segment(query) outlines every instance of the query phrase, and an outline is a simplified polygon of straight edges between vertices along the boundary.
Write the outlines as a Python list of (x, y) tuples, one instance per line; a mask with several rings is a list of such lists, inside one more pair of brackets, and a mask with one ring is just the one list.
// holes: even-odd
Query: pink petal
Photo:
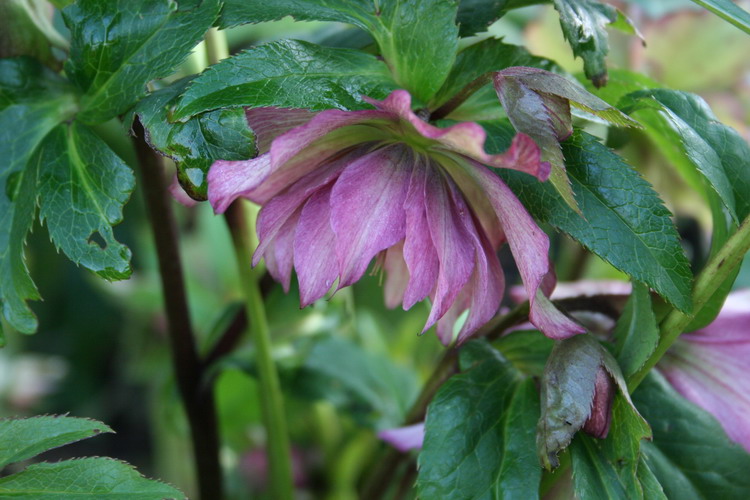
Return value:
[(425, 195), (425, 209), (430, 232), (440, 265), (436, 287), (432, 301), (432, 308), (424, 329), (425, 331), (448, 311), (458, 294), (470, 278), (474, 267), (475, 251), (471, 234), (465, 229), (468, 225), (466, 219), (470, 217), (468, 209), (459, 196), (456, 201), (450, 194), (449, 180), (444, 178), (438, 172), (427, 176)]
[[(295, 210), (278, 229), (275, 233), (274, 237), (267, 245), (262, 254), (265, 260), (269, 274), (275, 279), (281, 283), (285, 292), (289, 291), (292, 270), (294, 261), (293, 257), (294, 241), (294, 237), (300, 212), (300, 210)], [(261, 256), (256, 249), (256, 256)]]
[(252, 193), (268, 176), (271, 171), (270, 157), (266, 154), (253, 159), (241, 161), (228, 161), (220, 160), (213, 163), (207, 175), (208, 191), (208, 199), (217, 214), (225, 211), (233, 201), (239, 197), (243, 197), (253, 200)]
[[(559, 282), (550, 296), (551, 299), (556, 300), (577, 297), (589, 297), (599, 295), (620, 295), (625, 296), (630, 295), (633, 285), (629, 282), (613, 280), (580, 280), (575, 282)], [(514, 303), (519, 304), (524, 301), (528, 300), (528, 295), (524, 286), (512, 286), (509, 291), (509, 296)]]
[(417, 163), (413, 171), (407, 196), (404, 206), (406, 218), (406, 237), (403, 252), (405, 262), (409, 271), (409, 282), (404, 293), (403, 302), (404, 309), (408, 310), (416, 303), (421, 301), (433, 291), (439, 270), (439, 260), (432, 240), (425, 210), (425, 184), (427, 173), (425, 166)]
[(377, 253), (395, 244), (405, 237), (405, 217), (403, 207), (413, 160), (409, 149), (397, 146), (380, 149), (359, 158), (345, 169), (334, 185), (331, 197), (332, 216), (331, 225), (336, 236), (336, 250), (340, 267), (340, 279), (339, 288), (350, 285), (358, 280), (365, 272), (369, 263)]
[(322, 188), (312, 195), (302, 210), (296, 232), (294, 243), (294, 263), (299, 282), (301, 307), (305, 307), (326, 294), (338, 276), (338, 265), (336, 257), (331, 251), (335, 243), (335, 236), (330, 226), (331, 209), (330, 204), (330, 188)]
[(539, 149), (531, 138), (524, 136), (514, 138), (514, 143), (508, 151), (502, 154), (494, 155), (487, 154), (484, 149), (486, 138), (486, 131), (479, 125), (472, 122), (461, 123), (445, 128), (434, 127), (416, 116), (411, 109), (411, 98), (408, 92), (401, 90), (395, 90), (383, 101), (365, 99), (382, 111), (386, 111), (409, 123), (420, 135), (439, 142), (441, 146), (450, 151), (471, 158), (484, 164), (499, 168), (508, 168), (522, 171), (535, 176), (542, 180), (546, 180), (550, 173), (550, 164), (541, 161), (541, 155)]
[(383, 267), (386, 272), (386, 277), (384, 285), (384, 294), (386, 307), (393, 309), (403, 302), (405, 290), (409, 282), (410, 276), (403, 254), (404, 243), (400, 242), (386, 250)]
[(389, 429), (378, 432), (378, 437), (382, 440), (390, 444), (399, 451), (404, 452), (414, 449), (421, 449), (424, 437), (424, 422), (400, 428)]
[(168, 189), (173, 198), (179, 203), (187, 207), (192, 207), (197, 206), (198, 202), (189, 196), (181, 186), (178, 179), (176, 173), (173, 177)]
[(269, 151), (271, 143), (276, 137), (296, 127), (308, 122), (314, 117), (316, 113), (312, 111), (304, 109), (293, 109), (270, 107), (260, 107), (258, 108), (246, 108), (245, 113), (248, 124), (255, 134), (256, 144), (259, 154), (263, 154)]

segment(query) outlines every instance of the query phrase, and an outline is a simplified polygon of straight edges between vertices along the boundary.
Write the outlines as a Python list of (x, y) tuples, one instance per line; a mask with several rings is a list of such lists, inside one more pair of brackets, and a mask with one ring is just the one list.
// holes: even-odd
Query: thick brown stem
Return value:
[(189, 312), (178, 241), (177, 226), (174, 217), (161, 157), (151, 149), (145, 140), (144, 129), (137, 119), (133, 127), (135, 135), (134, 141), (142, 179), (141, 184), (155, 241), (168, 326), (169, 342), (178, 389), (183, 402), (190, 429), (200, 499), (206, 500), (220, 500), (223, 496), (222, 474), (219, 459), (218, 425), (212, 384), (204, 382), (202, 366), (199, 358)]

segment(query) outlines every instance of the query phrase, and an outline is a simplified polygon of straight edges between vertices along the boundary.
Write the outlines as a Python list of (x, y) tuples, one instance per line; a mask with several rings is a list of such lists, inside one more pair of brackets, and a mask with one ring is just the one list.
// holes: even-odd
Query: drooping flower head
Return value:
[(495, 156), (484, 152), (485, 131), (476, 123), (461, 123), (442, 129), (429, 124), (412, 112), (410, 94), (398, 89), (383, 101), (368, 100), (376, 109), (360, 111), (327, 110), (314, 115), (306, 111), (263, 108), (247, 110), (249, 125), (259, 134), (260, 157), (245, 161), (217, 161), (208, 175), (208, 198), (216, 212), (222, 212), (239, 196), (262, 205), (257, 222), (259, 245), (254, 257), (254, 265), (264, 258), (269, 272), (288, 290), (293, 268), (297, 273), (302, 307), (324, 296), (337, 280), (339, 289), (360, 280), (374, 258), (386, 272), (385, 293), (387, 306), (408, 308), (429, 297), (432, 307), (424, 330), (436, 323), (439, 337), (446, 345), (453, 340), (455, 323), (464, 311), (469, 311), (457, 338), (460, 343), (496, 314), (504, 291), (504, 276), (495, 251), (505, 242), (509, 243), (531, 301), (531, 321), (550, 337), (563, 338), (583, 331), (581, 327), (554, 308), (546, 296), (555, 284), (548, 257), (549, 241), (512, 192), (487, 166), (520, 170), (544, 180), (549, 176), (550, 164), (540, 161), (539, 149), (530, 137), (518, 133), (507, 152)]
[(731, 293), (718, 316), (710, 325), (696, 331), (681, 335), (658, 364), (658, 368), (679, 393), (714, 416), (721, 424), (729, 437), (750, 452), (750, 374), (747, 369), (750, 358), (750, 289)]

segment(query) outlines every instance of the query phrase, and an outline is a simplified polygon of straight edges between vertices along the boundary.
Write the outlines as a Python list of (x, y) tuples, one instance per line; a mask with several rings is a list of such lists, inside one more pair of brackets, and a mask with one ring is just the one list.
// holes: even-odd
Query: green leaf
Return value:
[(609, 5), (592, 0), (554, 0), (554, 5), (560, 16), (560, 22), (564, 36), (571, 46), (575, 55), (583, 59), (586, 76), (598, 87), (604, 86), (607, 81), (607, 70), (605, 58), (609, 51), (608, 38), (605, 26), (615, 23), (615, 27), (623, 28), (632, 33), (633, 31), (625, 17), (615, 8)]
[(130, 250), (114, 239), (112, 226), (122, 221), (122, 206), (127, 202), (136, 182), (132, 171), (105, 143), (85, 126), (76, 121), (69, 125), (59, 125), (41, 143), (38, 150), (40, 219), (46, 223), (51, 238), (58, 249), (62, 249), (72, 261), (89, 269), (110, 280), (126, 279), (130, 274)]
[(520, 331), (514, 331), (508, 334), (504, 335), (498, 340), (493, 343), (493, 346), (520, 371), (526, 374), (534, 376), (541, 376), (543, 372), (545, 364), (554, 345), (554, 341), (536, 330), (524, 330)]
[[(594, 253), (635, 279), (645, 283), (683, 312), (691, 310), (691, 273), (669, 213), (649, 184), (621, 158), (588, 134), (579, 131), (563, 144), (566, 167), (583, 216), (570, 209), (551, 186), (516, 172), (497, 171), (536, 219), (549, 223), (568, 234)], [(507, 148), (512, 134), (505, 125), (487, 127), (493, 151), (498, 145)]]
[(316, 399), (325, 399), (340, 407), (347, 407), (360, 415), (365, 424), (381, 429), (396, 427), (402, 424), (407, 412), (418, 394), (417, 380), (413, 372), (393, 363), (390, 359), (367, 351), (351, 341), (340, 338), (331, 337), (316, 342), (307, 357), (296, 381), (297, 392)]
[(469, 46), (458, 53), (455, 63), (443, 85), (432, 99), (430, 105), (433, 109), (439, 107), (473, 81), (481, 76), (490, 72), (504, 69), (513, 66), (532, 66), (550, 70), (554, 68), (555, 64), (549, 60), (531, 55), (525, 47), (503, 43), (502, 39), (489, 38)]
[(426, 102), (441, 86), (452, 66), (457, 48), (458, 30), (456, 25), (457, 1), (453, 0), (277, 0), (270, 2), (259, 0), (230, 0), (225, 7), (220, 20), (220, 26), (225, 27), (243, 23), (276, 20), (288, 15), (298, 20), (339, 21), (353, 24), (371, 33), (379, 45), (382, 54), (399, 86), (410, 91), (414, 97)]
[(78, 118), (86, 123), (100, 123), (124, 112), (145, 92), (145, 85), (151, 80), (166, 76), (189, 55), (192, 48), (199, 42), (218, 14), (221, 3), (217, 0), (116, 0), (109, 1), (79, 0), (63, 10), (64, 20), (71, 32), (71, 45), (70, 58), (65, 66), (67, 76), (84, 91)]
[(739, 445), (730, 441), (717, 421), (708, 413), (684, 399), (657, 372), (652, 372), (634, 393), (634, 400), (639, 410), (651, 425), (653, 432), (653, 443), (643, 443), (642, 449), (651, 470), (661, 484), (667, 498), (685, 500), (701, 499), (744, 500), (750, 497), (750, 455)]
[(8, 419), (0, 420), (0, 468), (12, 463), (19, 462), (33, 457), (45, 451), (97, 435), (103, 432), (108, 433), (114, 432), (108, 426), (93, 420), (63, 416), (38, 416), (24, 419)]
[(691, 0), (695, 3), (704, 7), (720, 17), (749, 34), (750, 34), (750, 14), (730, 0)]
[(750, 171), (746, 168), (750, 160), (750, 146), (735, 130), (719, 122), (705, 101), (700, 97), (694, 94), (666, 89), (651, 89), (630, 94), (626, 97), (636, 101), (633, 106), (657, 107), (659, 114), (679, 136), (684, 153), (694, 166), (706, 179), (717, 193), (735, 221), (744, 219), (750, 212), (750, 199), (747, 195), (750, 190)]
[(544, 2), (546, 0), (461, 0), (459, 6), (456, 20), (459, 26), (459, 36), (466, 37), (476, 33), (486, 31), (492, 23), (504, 15), (510, 10)]
[(424, 445), (419, 456), (418, 493), (421, 498), (474, 498), (537, 499), (541, 473), (534, 455), (534, 420), (539, 414), (538, 396), (532, 379), (524, 377), (484, 341), (474, 341), (465, 347), (481, 342), (484, 359), (479, 361), (477, 349), (472, 355), (475, 365), (467, 371), (451, 378), (442, 386), (429, 406), (426, 419)]
[(184, 94), (178, 102), (171, 119), (180, 120), (203, 112), (220, 108), (273, 106), (285, 108), (300, 108), (318, 110), (333, 108), (360, 109), (366, 106), (360, 96), (365, 95), (375, 98), (383, 98), (396, 87), (384, 63), (373, 56), (355, 50), (326, 48), (302, 41), (283, 40), (262, 45), (229, 58), (211, 67), (191, 82)]
[(192, 198), (205, 201), (207, 194), (206, 174), (214, 160), (243, 160), (253, 157), (256, 151), (254, 133), (249, 129), (245, 116), (244, 110), (240, 108), (224, 109), (203, 113), (183, 123), (169, 123), (168, 116), (171, 108), (190, 82), (191, 78), (185, 78), (142, 99), (136, 106), (135, 111), (147, 132), (146, 138), (152, 148), (177, 162), (177, 173), (181, 184)]
[(142, 500), (169, 500), (186, 499), (187, 497), (178, 490), (164, 483), (148, 479), (139, 474), (133, 467), (125, 463), (108, 458), (85, 458), (51, 463), (41, 463), (32, 465), (19, 473), (0, 479), (0, 496), (16, 498), (51, 500), (117, 499)]
[(26, 300), (38, 299), (39, 295), (30, 277), (24, 261), (24, 242), (35, 217), (39, 160), (32, 157), (38, 145), (57, 124), (70, 117), (75, 110), (75, 102), (69, 85), (60, 77), (33, 59), (19, 58), (0, 60), (0, 298), (3, 304), (3, 315), (12, 326), (21, 332), (30, 333), (36, 330), (37, 320), (26, 304)]
[(659, 332), (656, 318), (652, 309), (652, 305), (648, 287), (634, 281), (632, 293), (612, 333), (616, 344), (616, 357), (624, 375), (628, 377), (640, 369), (655, 349), (659, 340)]
[(598, 500), (604, 496), (609, 499), (618, 499), (629, 500), (644, 497), (643, 490), (638, 474), (640, 467), (640, 446), (642, 439), (651, 439), (651, 430), (646, 422), (623, 396), (617, 395), (612, 410), (612, 421), (609, 433), (606, 439), (600, 440), (579, 434), (571, 445), (574, 487), (578, 499), (583, 500)]
[(644, 454), (641, 454), (637, 472), (637, 476), (642, 488), (644, 500), (668, 500), (661, 485), (651, 469), (650, 461), (648, 459)]

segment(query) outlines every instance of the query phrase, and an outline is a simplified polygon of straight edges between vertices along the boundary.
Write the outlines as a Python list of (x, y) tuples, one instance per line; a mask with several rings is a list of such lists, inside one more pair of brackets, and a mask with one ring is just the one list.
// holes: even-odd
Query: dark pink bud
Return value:
[(596, 376), (594, 397), (592, 401), (592, 409), (590, 415), (584, 424), (583, 431), (588, 434), (599, 439), (604, 439), (607, 435), (610, 427), (612, 406), (616, 389), (614, 381), (604, 367), (600, 366), (597, 372)]

